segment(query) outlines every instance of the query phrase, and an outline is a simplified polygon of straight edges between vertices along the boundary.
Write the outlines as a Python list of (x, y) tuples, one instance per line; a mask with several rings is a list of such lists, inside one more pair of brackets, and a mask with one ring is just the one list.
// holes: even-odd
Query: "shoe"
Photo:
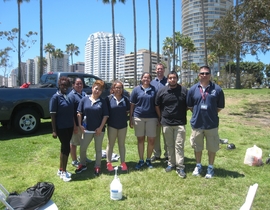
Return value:
[(75, 167), (78, 167), (79, 166), (79, 162), (76, 160), (74, 161), (72, 161), (72, 165)]
[(172, 166), (167, 166), (165, 169), (166, 172), (169, 172), (173, 170), (175, 168)]
[(145, 160), (140, 160), (136, 166), (135, 165), (135, 169), (140, 170), (138, 169), (142, 169), (140, 168), (145, 164), (144, 161)]
[(80, 164), (76, 170), (75, 169), (75, 173), (77, 173), (77, 174), (82, 172), (83, 171), (87, 170), (87, 166), (85, 165)]
[[(57, 176), (61, 176), (62, 170), (61, 172), (58, 168), (57, 175)], [(65, 172), (71, 177), (72, 174), (68, 172)]]
[(179, 177), (184, 178), (182, 179), (186, 178), (186, 174), (183, 169), (177, 169), (176, 172), (177, 173)]
[(97, 176), (101, 175), (100, 174), (100, 167), (95, 167), (94, 170), (94, 174)]
[(219, 139), (221, 145), (222, 144), (228, 144), (228, 139)]
[(121, 163), (121, 170), (123, 171), (127, 171), (128, 170), (127, 166), (125, 162)]
[(165, 157), (165, 162), (168, 162), (169, 158), (167, 157)]
[(197, 165), (194, 170), (192, 174), (194, 176), (200, 176), (202, 171), (202, 167)]
[(110, 172), (112, 172), (114, 169), (111, 163), (109, 161), (107, 164), (107, 170)]
[(67, 182), (71, 181), (71, 176), (69, 175), (70, 173), (63, 171), (62, 170), (60, 177), (63, 181)]
[(146, 159), (146, 164), (149, 169), (152, 169), (153, 167), (151, 161), (151, 159)]
[(151, 159), (152, 162), (154, 162), (158, 160), (160, 161), (162, 159), (160, 157), (152, 156)]
[(209, 167), (207, 169), (207, 174), (205, 176), (206, 179), (209, 179), (213, 177), (214, 175), (214, 169)]

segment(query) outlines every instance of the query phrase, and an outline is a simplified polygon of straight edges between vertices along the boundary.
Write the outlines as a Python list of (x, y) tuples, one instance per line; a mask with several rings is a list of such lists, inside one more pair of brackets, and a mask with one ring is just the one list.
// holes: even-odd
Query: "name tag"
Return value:
[(201, 106), (202, 111), (203, 110), (207, 110), (207, 105), (203, 104)]

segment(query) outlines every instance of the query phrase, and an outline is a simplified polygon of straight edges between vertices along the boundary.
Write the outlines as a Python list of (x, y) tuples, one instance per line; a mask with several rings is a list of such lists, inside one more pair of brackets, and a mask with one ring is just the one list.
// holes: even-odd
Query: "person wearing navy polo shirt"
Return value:
[(51, 116), (51, 120), (53, 132), (52, 134), (53, 138), (58, 138), (61, 143), (60, 158), (60, 167), (57, 172), (57, 174), (62, 180), (66, 182), (71, 180), (71, 174), (65, 170), (66, 168), (70, 151), (70, 139), (71, 139), (75, 122), (74, 117), (74, 105), (72, 101), (68, 98), (67, 93), (68, 88), (70, 85), (70, 80), (66, 77), (60, 77), (58, 82), (59, 90), (52, 97), (50, 101), (49, 108)]
[(95, 175), (98, 176), (100, 175), (100, 170), (102, 155), (102, 145), (105, 129), (105, 125), (109, 114), (106, 101), (100, 97), (105, 85), (104, 81), (96, 80), (92, 86), (92, 93), (90, 96), (82, 98), (78, 106), (77, 112), (78, 122), (81, 123), (80, 127), (83, 133), (83, 137), (81, 141), (80, 150), (80, 163), (78, 167), (75, 171), (76, 173), (80, 173), (83, 171), (87, 170), (86, 161), (86, 153), (87, 149), (93, 138), (94, 138), (95, 144), (96, 158), (94, 172)]
[(208, 151), (208, 164), (207, 172), (204, 178), (212, 178), (214, 175), (214, 168), (213, 166), (216, 154), (219, 149), (219, 138), (218, 131), (219, 121), (218, 112), (222, 110), (225, 106), (225, 99), (224, 94), (220, 86), (210, 81), (211, 75), (211, 69), (207, 66), (201, 66), (199, 73), (199, 82), (191, 87), (188, 92), (187, 99), (187, 104), (188, 108), (192, 111), (192, 117), (190, 122), (192, 129), (190, 140), (191, 146), (193, 147), (196, 161), (196, 166), (192, 174), (195, 176), (200, 176), (202, 172), (202, 167), (201, 162), (202, 152), (204, 148), (204, 138), (206, 138), (206, 148)]
[(125, 146), (125, 141), (127, 130), (127, 115), (130, 109), (130, 103), (129, 98), (123, 95), (124, 86), (122, 82), (118, 80), (113, 82), (111, 89), (111, 93), (106, 99), (108, 105), (109, 113), (109, 117), (107, 121), (108, 127), (107, 131), (108, 139), (107, 147), (106, 151), (107, 157), (107, 168), (110, 172), (114, 170), (111, 161), (113, 150), (115, 143), (116, 139), (118, 139), (118, 146), (120, 155), (121, 163), (121, 171), (127, 171), (127, 166), (125, 162), (126, 149)]
[[(164, 75), (165, 71), (164, 65), (162, 63), (158, 63), (156, 66), (156, 72), (157, 76), (156, 78), (152, 80), (150, 84), (154, 86), (155, 87), (157, 92), (159, 92), (157, 91), (167, 85), (167, 79)], [(161, 144), (160, 140), (161, 132), (161, 127), (159, 124), (157, 127), (156, 134), (155, 143), (153, 151), (154, 155), (152, 156), (151, 161), (161, 160)], [(163, 133), (162, 133), (164, 145), (164, 155), (166, 160), (168, 159), (167, 148), (166, 142), (164, 137)]]
[[(140, 159), (138, 163), (135, 167), (138, 171), (145, 163), (149, 169), (153, 168), (151, 161), (151, 156), (153, 151), (156, 134), (156, 130), (158, 123), (157, 118), (157, 114), (155, 110), (155, 101), (156, 91), (154, 86), (150, 85), (152, 78), (149, 72), (144, 72), (141, 77), (141, 84), (134, 88), (131, 94), (130, 101), (131, 102), (130, 107), (130, 120), (129, 124), (130, 128), (134, 127), (135, 131), (135, 135), (138, 141), (138, 151)], [(146, 162), (144, 162), (144, 148), (145, 136), (147, 136), (147, 155)]]

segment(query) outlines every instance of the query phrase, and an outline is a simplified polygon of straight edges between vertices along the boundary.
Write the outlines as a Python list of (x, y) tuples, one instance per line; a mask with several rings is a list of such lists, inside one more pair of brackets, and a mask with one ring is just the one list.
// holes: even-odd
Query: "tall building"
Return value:
[(30, 82), (30, 84), (36, 84), (35, 81), (35, 66), (34, 59), (28, 59), (26, 62), (26, 82)]
[[(195, 63), (199, 66), (205, 65), (204, 46), (203, 23), (202, 17), (201, 0), (182, 0), (182, 34), (189, 36), (193, 41), (197, 52), (187, 54), (187, 51), (182, 51), (182, 59), (183, 61), (188, 59), (190, 63)], [(226, 12), (233, 4), (233, 0), (204, 0), (204, 9), (206, 32), (206, 39), (211, 37), (211, 33), (206, 30), (213, 25), (214, 21), (224, 16)], [(227, 62), (226, 57), (221, 57), (220, 61), (221, 67)], [(219, 71), (218, 64), (214, 64), (212, 68), (214, 73)]]
[[(101, 32), (97, 32), (90, 35), (87, 40), (85, 47), (85, 73), (89, 73), (98, 76), (104, 80), (108, 82), (113, 80), (113, 35), (110, 33)], [(116, 52), (116, 72), (118, 72), (119, 66), (119, 57), (125, 54), (125, 38), (120, 34), (115, 34)]]
[(72, 65), (70, 65), (70, 72), (79, 72), (84, 73), (84, 70), (85, 66), (84, 62), (77, 62)]
[[(119, 70), (117, 73), (117, 78), (127, 81), (131, 79), (133, 80), (134, 78), (134, 54), (125, 54), (127, 55), (120, 56), (119, 65)], [(149, 50), (144, 49), (140, 49), (137, 53), (137, 81), (139, 81), (143, 72), (149, 72), (150, 59)], [(157, 54), (154, 52), (151, 53), (152, 63), (152, 76), (155, 77), (156, 75), (155, 70), (157, 62)], [(165, 64), (165, 66), (168, 66), (168, 62), (167, 58), (166, 58), (161, 55), (160, 54), (160, 58), (161, 62)], [(165, 70), (165, 75), (167, 75), (169, 71), (167, 67)]]
[(46, 54), (47, 64), (47, 72), (69, 72), (70, 68), (69, 67), (69, 55), (64, 53), (63, 58), (57, 58), (53, 56), (48, 53)]

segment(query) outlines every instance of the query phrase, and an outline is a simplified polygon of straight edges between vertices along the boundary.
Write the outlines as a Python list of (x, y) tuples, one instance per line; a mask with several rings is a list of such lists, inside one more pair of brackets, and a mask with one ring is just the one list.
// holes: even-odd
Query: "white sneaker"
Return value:
[[(62, 170), (61, 172), (58, 168), (57, 175), (58, 176), (61, 176)], [(72, 174), (69, 172), (65, 172), (71, 177)], [(62, 177), (60, 177), (60, 178), (61, 178)]]
[(71, 181), (71, 178), (70, 173), (63, 171), (62, 172), (60, 176), (61, 179), (63, 179), (63, 181), (67, 182)]
[(192, 174), (194, 176), (200, 176), (202, 171), (202, 167), (200, 166), (196, 166)]

